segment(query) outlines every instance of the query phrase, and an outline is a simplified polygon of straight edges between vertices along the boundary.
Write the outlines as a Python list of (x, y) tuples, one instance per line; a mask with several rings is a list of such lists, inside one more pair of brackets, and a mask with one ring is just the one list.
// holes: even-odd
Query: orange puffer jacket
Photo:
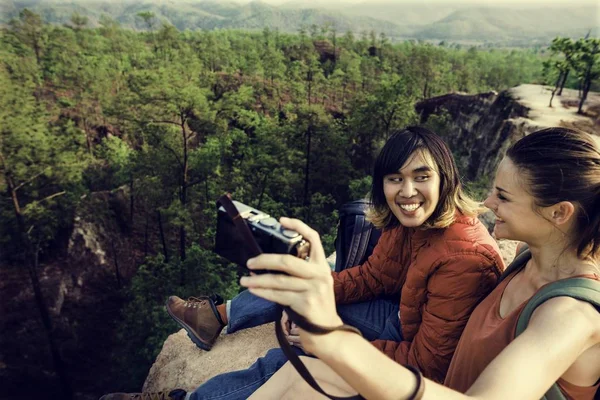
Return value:
[(365, 301), (384, 295), (401, 293), (399, 317), (404, 341), (399, 342), (375, 340), (372, 344), (398, 363), (411, 365), (418, 368), (425, 376), (438, 382), (443, 382), (459, 339), (470, 315), (478, 303), (492, 291), (504, 267), (497, 244), (477, 218), (464, 216), (459, 214), (451, 226), (444, 229), (417, 230), (405, 228), (401, 226), (384, 231), (372, 254), (364, 264), (333, 274), (336, 302), (341, 304)]

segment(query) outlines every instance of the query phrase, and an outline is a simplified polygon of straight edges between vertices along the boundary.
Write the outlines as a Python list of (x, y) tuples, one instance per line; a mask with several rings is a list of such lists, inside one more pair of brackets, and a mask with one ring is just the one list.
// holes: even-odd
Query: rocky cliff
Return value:
[[(133, 247), (128, 232), (127, 217), (128, 193), (124, 188), (109, 192), (96, 192), (84, 200), (74, 216), (72, 231), (60, 233), (60, 237), (56, 238), (56, 249), (49, 249), (41, 258), (38, 273), (45, 303), (49, 309), (54, 337), (70, 378), (76, 399), (96, 398), (85, 394), (109, 386), (109, 376), (101, 371), (113, 362), (107, 350), (115, 345), (113, 336), (115, 316), (122, 302), (121, 286), (135, 271), (135, 252), (129, 251)], [(0, 263), (0, 383), (0, 399), (29, 398), (57, 398), (55, 372), (48, 348), (48, 340), (42, 325), (39, 312), (35, 304), (29, 276), (25, 267)]]
[(597, 108), (600, 103), (600, 96), (596, 93), (591, 94), (587, 103), (586, 115), (577, 115), (577, 91), (565, 89), (562, 96), (554, 100), (554, 107), (548, 107), (550, 93), (548, 88), (537, 85), (522, 85), (500, 93), (492, 92), (474, 95), (450, 94), (424, 100), (415, 105), (421, 117), (421, 123), (434, 122), (433, 125), (440, 125), (439, 134), (443, 136), (451, 148), (459, 166), (464, 173), (467, 180), (474, 181), (491, 177), (506, 150), (511, 144), (525, 135), (541, 128), (553, 126), (575, 126), (591, 132), (598, 130), (598, 117)]

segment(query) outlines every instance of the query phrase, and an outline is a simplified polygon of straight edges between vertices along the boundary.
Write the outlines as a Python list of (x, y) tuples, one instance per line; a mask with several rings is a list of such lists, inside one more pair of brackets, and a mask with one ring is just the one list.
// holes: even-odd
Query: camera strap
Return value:
[[(332, 400), (364, 400), (362, 396), (358, 395), (346, 397), (338, 397), (327, 394), (319, 385), (287, 341), (281, 325), (281, 314), (280, 312), (279, 320), (275, 322), (276, 337), (284, 353), (300, 375), (313, 389)], [(259, 256), (262, 252), (260, 247), (254, 238), (248, 226), (233, 203), (229, 194), (225, 194), (217, 200), (217, 205), (223, 206), (244, 240), (252, 257)], [(301, 328), (314, 334), (326, 334), (337, 330), (341, 330), (356, 333), (362, 336), (361, 332), (357, 328), (347, 325), (342, 325), (334, 328), (326, 327), (314, 324), (303, 316), (297, 313), (289, 307), (283, 306), (281, 310), (286, 312), (290, 320)]]

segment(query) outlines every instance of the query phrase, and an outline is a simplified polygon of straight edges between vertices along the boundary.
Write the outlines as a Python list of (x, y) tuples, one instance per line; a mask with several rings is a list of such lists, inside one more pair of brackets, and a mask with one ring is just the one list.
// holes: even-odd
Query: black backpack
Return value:
[(336, 258), (335, 271), (338, 272), (351, 267), (364, 263), (371, 254), (379, 239), (382, 232), (365, 219), (365, 212), (370, 203), (366, 200), (362, 199), (346, 203), (340, 207), (339, 214), (339, 222), (335, 244), (336, 254)]

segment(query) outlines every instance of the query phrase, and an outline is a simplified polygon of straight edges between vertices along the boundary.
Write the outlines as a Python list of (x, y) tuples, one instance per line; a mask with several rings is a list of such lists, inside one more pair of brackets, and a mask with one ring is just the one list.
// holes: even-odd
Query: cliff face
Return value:
[(438, 131), (451, 148), (458, 164), (465, 173), (465, 178), (470, 181), (493, 177), (496, 168), (509, 146), (525, 135), (542, 128), (554, 126), (574, 126), (592, 133), (598, 130), (598, 117), (596, 109), (600, 103), (600, 96), (595, 92), (589, 96), (585, 110), (587, 115), (577, 115), (577, 91), (565, 89), (562, 96), (555, 98), (553, 108), (548, 107), (550, 93), (548, 88), (538, 85), (522, 85), (500, 93), (492, 92), (474, 95), (450, 94), (424, 100), (416, 105), (416, 111), (421, 115), (421, 123), (439, 121), (444, 128)]
[(509, 91), (505, 91), (498, 94), (494, 92), (474, 95), (451, 94), (425, 100), (417, 104), (416, 109), (421, 116), (421, 123), (425, 123), (433, 117), (442, 118), (450, 129), (439, 131), (453, 151), (457, 163), (466, 174), (465, 178), (472, 181), (482, 177), (492, 175), (501, 158), (510, 144), (524, 135), (528, 130), (519, 119), (527, 115), (528, 109), (513, 98)]

